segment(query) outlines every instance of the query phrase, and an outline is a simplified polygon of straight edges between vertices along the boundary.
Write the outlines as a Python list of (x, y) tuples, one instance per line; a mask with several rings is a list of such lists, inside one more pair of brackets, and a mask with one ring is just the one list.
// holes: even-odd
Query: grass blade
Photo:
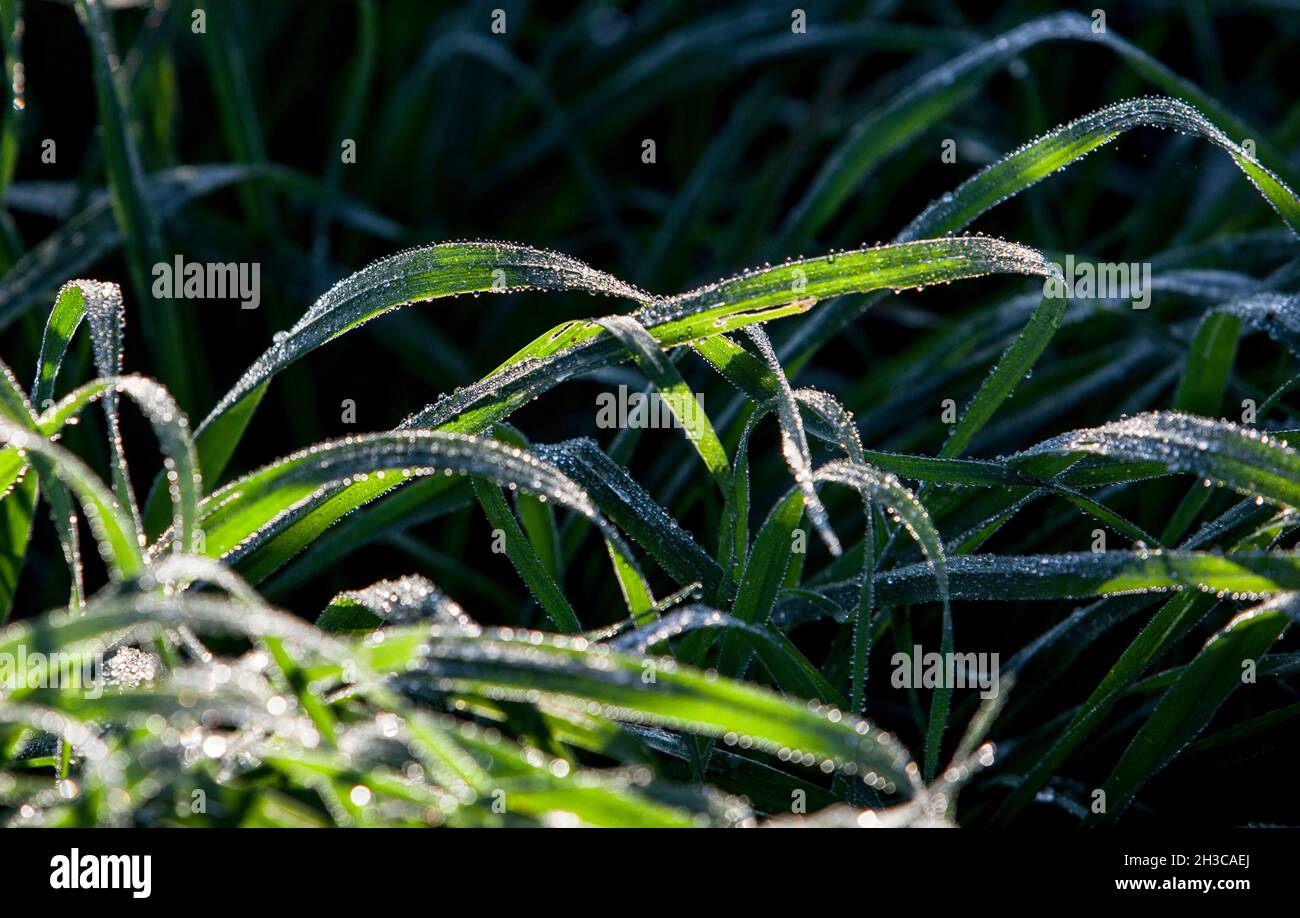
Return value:
[(1114, 821), (1128, 807), (1143, 784), (1181, 751), (1203, 730), (1224, 700), (1243, 680), (1243, 662), (1258, 660), (1272, 646), (1295, 616), (1296, 600), (1294, 596), (1283, 596), (1242, 613), (1215, 635), (1170, 688), (1134, 738), (1103, 787), (1107, 803), (1104, 815), (1091, 814), (1086, 824)]

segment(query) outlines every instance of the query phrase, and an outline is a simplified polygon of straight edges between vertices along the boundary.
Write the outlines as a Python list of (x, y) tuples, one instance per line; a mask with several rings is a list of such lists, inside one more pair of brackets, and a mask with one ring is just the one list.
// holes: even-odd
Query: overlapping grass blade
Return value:
[[(1030, 21), (981, 44), (926, 74), (880, 109), (860, 120), (826, 161), (783, 227), (783, 241), (798, 243), (814, 235), (828, 221), (879, 162), (929, 126), (951, 112), (978, 91), (981, 83), (1001, 66), (1034, 45), (1051, 40), (1074, 40), (1100, 43), (1116, 51), (1128, 63), (1161, 88), (1206, 111), (1239, 138), (1262, 138), (1259, 132), (1249, 130), (1220, 104), (1132, 45), (1109, 32), (1093, 30), (1091, 20), (1076, 13), (1061, 13)], [(1265, 139), (1259, 144), (1270, 160), (1284, 168), (1287, 159)], [(1023, 160), (1035, 170), (1053, 171), (1050, 157)], [(1005, 193), (989, 203), (1006, 197)]]
[(551, 573), (541, 559), (523, 531), (499, 487), (491, 482), (475, 481), (473, 486), (478, 500), (491, 526), (502, 534), (506, 554), (556, 629), (562, 632), (578, 632), (581, 628), (578, 617)]
[[(371, 665), (381, 671), (392, 668), (426, 678), (442, 689), (497, 698), (549, 697), (559, 703), (586, 705), (595, 703), (604, 717), (684, 729), (704, 736), (718, 736), (799, 759), (811, 765), (847, 770), (891, 792), (914, 793), (917, 786), (905, 751), (887, 733), (847, 714), (838, 716), (732, 680), (713, 678), (665, 658), (656, 662), (561, 638), (542, 638), (487, 632), (477, 638), (440, 629), (410, 633), (390, 631), (386, 642), (369, 657)], [(641, 678), (648, 665), (655, 665), (654, 681), (647, 685)]]
[(137, 540), (135, 528), (131, 520), (118, 505), (112, 494), (85, 464), (74, 455), (30, 430), (6, 420), (0, 420), (0, 445), (14, 447), (24, 454), (48, 463), (49, 471), (44, 477), (56, 476), (77, 497), (101, 553), (115, 577), (126, 578), (134, 576), (142, 571), (145, 563), (142, 549)]
[(654, 605), (634, 558), (614, 527), (603, 518), (584, 491), (554, 467), (517, 448), (480, 438), (420, 430), (411, 430), (387, 434), (376, 434), (324, 443), (289, 456), (218, 489), (200, 507), (200, 523), (206, 534), (206, 554), (234, 563), (250, 557), (257, 571), (257, 554), (270, 536), (284, 531), (323, 495), (335, 492), (337, 484), (373, 480), (386, 483), (390, 474), (397, 482), (435, 474), (481, 476), (543, 496), (585, 516), (601, 529), (632, 614), (645, 613)]
[(127, 122), (126, 107), (114, 68), (116, 54), (101, 0), (77, 0), (76, 9), (88, 36), (105, 163), (114, 215), (127, 250), (127, 265), (140, 308), (149, 319), (143, 324), (150, 353), (162, 379), (178, 394), (180, 402), (190, 404), (194, 380), (205, 378), (203, 354), (197, 346), (192, 325), (180, 323), (170, 303), (154, 301), (148, 279), (153, 265), (164, 261), (160, 224), (146, 194), (140, 156)]
[[(201, 465), (209, 479), (223, 466), (271, 375), (312, 348), (401, 303), (466, 289), (491, 290), (497, 272), (505, 272), (506, 286), (537, 286), (546, 289), (590, 289), (612, 295), (643, 296), (632, 288), (571, 260), (530, 249), (482, 243), (465, 243), (414, 251), (379, 263), (345, 281), (318, 302), (287, 337), (265, 354), (227, 395), (200, 428), (197, 437)], [(866, 249), (762, 269), (645, 306), (634, 315), (664, 348), (679, 345), (809, 308), (813, 298), (895, 286), (911, 286), (1000, 272), (1046, 275), (1050, 269), (1041, 254), (1015, 244), (983, 237), (961, 237)], [(514, 409), (565, 380), (623, 359), (625, 351), (595, 323), (570, 323), (536, 341), (483, 380), (441, 400), (408, 419), (404, 427), (475, 433), (505, 418)], [(346, 497), (335, 496), (304, 518), (296, 536), (291, 532), (265, 553), (268, 574), (347, 511), (390, 489), (391, 482), (373, 480), (352, 484)]]
[[(1152, 551), (1069, 552), (1039, 555), (963, 555), (948, 558), (949, 593), (952, 599), (981, 601), (1071, 599), (1130, 593), (1197, 588), (1225, 596), (1248, 598), (1265, 596), (1300, 588), (1300, 555), (1289, 551), (1258, 551), (1223, 553), (1174, 550)], [(918, 564), (891, 569), (876, 574), (877, 601), (883, 605), (903, 605), (940, 599), (929, 564)], [(844, 587), (857, 590), (857, 583)]]
[[(900, 235), (900, 242), (959, 230), (996, 205), (1139, 126), (1154, 126), (1200, 136), (1225, 150), (1294, 233), (1300, 234), (1300, 200), (1286, 182), (1239, 145), (1192, 105), (1176, 98), (1150, 97), (1115, 103), (1061, 126), (1000, 159), (927, 207)], [(1278, 160), (1276, 168), (1285, 168), (1286, 159)]]
[(1211, 639), (1193, 661), (1183, 671), (1139, 730), (1102, 788), (1106, 795), (1105, 813), (1089, 815), (1088, 823), (1110, 822), (1119, 817), (1129, 805), (1140, 788), (1203, 730), (1228, 695), (1243, 682), (1243, 664), (1257, 662), (1277, 640), (1296, 615), (1298, 602), (1294, 595), (1285, 595), (1241, 613)]
[(1151, 412), (1108, 423), (1096, 428), (1075, 431), (1050, 439), (1018, 455), (1026, 459), (1047, 454), (1091, 453), (1131, 462), (1154, 462), (1175, 473), (1196, 475), (1210, 484), (1230, 487), (1238, 492), (1289, 507), (1300, 506), (1300, 453), (1283, 441), (1267, 433), (1225, 421), (1215, 421), (1179, 412)]

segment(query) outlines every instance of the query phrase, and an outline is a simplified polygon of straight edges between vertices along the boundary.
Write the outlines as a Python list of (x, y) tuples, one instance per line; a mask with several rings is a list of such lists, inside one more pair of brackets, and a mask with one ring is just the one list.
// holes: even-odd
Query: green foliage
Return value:
[[(655, 5), (641, 17), (593, 4), (564, 24), (512, 12), (510, 22), (551, 49), (535, 63), (468, 12), (358, 1), (351, 65), (316, 59), (333, 87), (322, 179), (281, 164), (272, 98), (308, 90), (266, 78), (290, 29), (276, 9), (258, 37), (244, 38), (253, 4), (222, 4), (204, 33), (191, 32), (185, 3), (141, 17), (78, 0), (99, 130), (73, 180), (32, 177), (25, 104), (7, 104), (0, 134), (2, 379), (0, 390), (0, 678), (21, 658), (23, 681), (0, 682), (0, 816), (13, 825), (744, 825), (844, 804), (894, 824), (1101, 823), (1208, 804), (1180, 764), (1239, 752), (1285, 756), (1298, 664), (1284, 644), (1300, 590), (1300, 410), (1289, 404), (1300, 330), (1296, 108), (1267, 137), (1140, 47), (1074, 13), (1035, 18), (1036, 4), (1010, 4), (1006, 31), (864, 21), (815, 6), (806, 36), (764, 5), (682, 19)], [(674, 181), (617, 192), (600, 157), (689, 90), (735, 105), (723, 127), (682, 115), (680, 135), (706, 138)], [(262, 255), (265, 317), (227, 312), (221, 336), (193, 303), (155, 299), (147, 278), (170, 244), (222, 262)], [(948, 655), (992, 649), (1007, 658), (998, 697), (981, 699), (964, 685), (898, 685), (917, 645)], [(675, 426), (604, 433), (572, 399), (594, 383), (663, 399)], [(1149, 309), (1112, 290), (1056, 295), (1064, 252), (1151, 268)], [(1087, 114), (1069, 121), (1055, 91), (1073, 72), (1038, 55), (1052, 41), (1056, 61), (1088, 45), (1125, 65)], [(201, 74), (216, 120), (208, 149), (176, 137), (176, 73)], [(21, 52), (23, 5), (0, 0), (8, 93)], [(853, 69), (882, 48), (915, 56), (904, 69), (858, 85)], [(363, 394), (364, 434), (336, 425), (336, 392)], [(1154, 127), (1179, 133), (1127, 166), (1116, 151)], [(946, 188), (908, 224), (909, 183), (921, 175)], [(393, 158), (357, 176), (333, 148), (357, 133), (361, 158)], [(55, 219), (57, 228), (29, 248), (11, 215)], [(740, 93), (728, 75), (808, 56)], [(837, 248), (834, 243), (900, 224), (893, 242)], [(601, 10), (635, 35), (592, 41)], [(978, 160), (940, 161), (941, 142), (955, 136)], [(1249, 796), (1223, 819), (1272, 819)], [(469, 228), (522, 242), (441, 241)], [(1123, 217), (1100, 227), (1087, 216), (1120, 198)], [(147, 362), (126, 358), (128, 331), (145, 341)], [(793, 90), (809, 74), (824, 82), (814, 98)], [(1008, 67), (1024, 97), (995, 89)], [(432, 163), (465, 181), (431, 184)]]

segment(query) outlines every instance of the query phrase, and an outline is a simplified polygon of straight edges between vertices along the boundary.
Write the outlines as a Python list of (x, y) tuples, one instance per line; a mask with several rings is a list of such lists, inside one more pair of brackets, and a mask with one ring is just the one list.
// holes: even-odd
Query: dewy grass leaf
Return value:
[(1300, 506), (1300, 453), (1273, 435), (1225, 421), (1216, 421), (1177, 412), (1156, 412), (1123, 419), (1092, 429), (1076, 431), (1047, 441), (1019, 454), (1025, 458), (1046, 454), (1090, 453), (1135, 462), (1149, 461), (1159, 463), (1172, 472), (1202, 477), (1207, 485), (1229, 486), (1240, 493), (1292, 507)]
[(49, 465), (51, 475), (55, 476), (76, 495), (102, 555), (116, 577), (124, 578), (133, 577), (142, 571), (145, 563), (142, 549), (137, 540), (135, 527), (116, 502), (111, 493), (86, 465), (77, 457), (33, 432), (0, 419), (0, 445), (14, 447), (22, 454), (45, 460)]
[(145, 191), (143, 169), (131, 131), (116, 71), (116, 54), (101, 0), (77, 0), (76, 9), (88, 36), (105, 163), (115, 218), (127, 249), (128, 269), (140, 306), (150, 318), (145, 324), (145, 335), (152, 357), (159, 364), (161, 378), (178, 392), (181, 403), (190, 403), (192, 380), (204, 377), (204, 361), (191, 325), (179, 323), (170, 303), (153, 301), (149, 277), (152, 266), (164, 260), (160, 225)]
[[(1064, 599), (1196, 588), (1227, 597), (1254, 598), (1297, 589), (1300, 584), (1300, 557), (1293, 552), (1235, 552), (1226, 554), (1178, 550), (1148, 551), (1069, 552), (1031, 556), (991, 555), (966, 555), (949, 557), (947, 567), (950, 598), (977, 601)], [(940, 598), (930, 566), (914, 564), (876, 573), (877, 602), (888, 605), (935, 601)]]
[[(978, 216), (1113, 139), (1126, 129), (1142, 124), (1198, 134), (1223, 148), (1295, 234), (1300, 234), (1300, 200), (1291, 186), (1257, 161), (1255, 154), (1243, 148), (1193, 106), (1199, 105), (1245, 140), (1259, 135), (1246, 132), (1218, 106), (1186, 85), (1182, 94), (1193, 100), (1193, 105), (1176, 98), (1146, 98), (1117, 103), (1061, 127), (1007, 155), (933, 202), (894, 239), (895, 243), (964, 230)], [(802, 361), (811, 350), (827, 340), (870, 303), (838, 303), (812, 317), (795, 341), (805, 350), (796, 361)], [(1048, 18), (1015, 31), (1031, 41), (1055, 36), (1061, 24)], [(1066, 29), (1072, 36), (1087, 40), (1098, 40), (1085, 19), (1065, 13)], [(1296, 182), (1285, 157), (1274, 150), (1268, 159)], [(1120, 50), (1130, 47), (1120, 39), (1101, 38)], [(941, 72), (940, 88), (956, 74)], [(979, 48), (969, 56), (972, 62), (980, 62), (981, 52)], [(1000, 54), (1015, 46), (1010, 39), (1000, 50)], [(815, 200), (811, 190), (804, 203)], [(1147, 75), (1158, 75), (1157, 64)], [(828, 164), (824, 174), (838, 167)]]
[(432, 246), (413, 250), (380, 260), (336, 285), (321, 298), (253, 364), (200, 425), (197, 435), (201, 463), (211, 480), (219, 478), (243, 432), (255, 406), (271, 377), (315, 348), (391, 310), (407, 304), (464, 294), (507, 293), (522, 290), (578, 290), (643, 301), (648, 296), (604, 273), (562, 255), (504, 243), (468, 242)]
[(1232, 300), (1216, 307), (1216, 311), (1245, 322), (1254, 330), (1263, 332), (1284, 345), (1293, 353), (1300, 353), (1300, 295), (1263, 292)]
[(940, 452), (940, 457), (949, 458), (960, 455), (997, 409), (1011, 394), (1032, 368), (1061, 324), (1067, 301), (1062, 298), (1045, 297), (1031, 317), (1029, 322), (996, 364), (970, 403), (963, 411), (955, 427)]
[[(91, 281), (74, 281), (83, 299), (86, 321), (90, 331), (93, 357), (99, 375), (106, 378), (121, 375), (123, 368), (123, 343), (125, 312), (121, 288), (116, 285)], [(131, 516), (136, 532), (141, 529), (138, 508), (128, 472), (120, 427), (120, 416), (117, 393), (109, 389), (101, 398), (107, 422), (114, 492), (119, 503)]]
[[(210, 481), (224, 466), (272, 375), (311, 349), (388, 310), (408, 302), (461, 292), (492, 291), (494, 279), (505, 277), (503, 290), (518, 288), (573, 289), (638, 298), (641, 292), (571, 259), (521, 247), (487, 243), (456, 243), (415, 251), (380, 262), (344, 281), (319, 301), (278, 344), (260, 358), (212, 412), (197, 433), (200, 464)], [(633, 315), (663, 347), (676, 346), (809, 308), (814, 298), (885, 288), (918, 286), (994, 273), (1050, 274), (1050, 267), (1041, 254), (1020, 245), (986, 237), (961, 237), (858, 250), (757, 270), (643, 307)], [(494, 373), (413, 415), (402, 427), (477, 434), (562, 381), (624, 359), (625, 351), (596, 324), (574, 322), (543, 336)], [(268, 560), (268, 574), (345, 513), (391, 489), (389, 481), (373, 480), (349, 485), (347, 497), (321, 494), (318, 507), (304, 517), (297, 535), (288, 532), (277, 560)], [(158, 511), (146, 512), (147, 523), (156, 523)]]
[(900, 241), (957, 231), (1010, 196), (1024, 190), (1138, 126), (1152, 126), (1198, 135), (1224, 149), (1296, 235), (1300, 235), (1300, 200), (1288, 185), (1190, 104), (1178, 99), (1154, 97), (1128, 100), (1111, 105), (1059, 127), (1007, 155), (934, 202), (900, 234)]
[[(1032, 249), (995, 239), (973, 237), (922, 241), (895, 248), (864, 249), (757, 270), (668, 299), (658, 301), (634, 287), (565, 256), (505, 243), (451, 243), (414, 250), (379, 261), (337, 285), (322, 298), (242, 376), (197, 430), (201, 462), (209, 478), (218, 478), (245, 425), (222, 425), (220, 439), (206, 432), (248, 399), (258, 396), (272, 376), (310, 351), (388, 311), (410, 303), (469, 293), (505, 293), (523, 290), (578, 290), (647, 303), (633, 315), (666, 348), (779, 316), (782, 309), (806, 310), (817, 298), (884, 288), (912, 287), (992, 273), (1023, 273), (1044, 276), (1051, 272), (1044, 258)], [(413, 426), (448, 426), (476, 403), (488, 398), (512, 406), (570, 376), (614, 360), (615, 350), (593, 347), (599, 325), (572, 323), (543, 338), (481, 382), (415, 416)], [(508, 414), (508, 408), (480, 407), (471, 424), (457, 424), (459, 432), (477, 432)]]
[(1111, 822), (1124, 812), (1142, 785), (1164, 766), (1201, 732), (1227, 696), (1246, 681), (1244, 667), (1253, 666), (1277, 640), (1296, 615), (1298, 601), (1294, 595), (1284, 595), (1240, 614), (1212, 638), (1179, 676), (1138, 732), (1102, 788), (1107, 797), (1104, 813), (1091, 815), (1088, 823)]
[[(844, 484), (857, 489), (862, 496), (868, 521), (866, 537), (871, 540), (870, 516), (872, 503), (879, 502), (904, 526), (926, 555), (927, 565), (931, 568), (942, 607), (943, 631), (940, 653), (953, 654), (953, 628), (949, 601), (948, 570), (941, 539), (921, 502), (891, 474), (881, 474), (863, 463), (833, 462), (819, 468), (815, 476), (819, 480)], [(951, 686), (941, 686), (934, 691), (926, 740), (925, 769), (926, 781), (934, 777), (951, 704)], [(869, 545), (864, 548), (864, 569), (854, 641), (865, 643), (869, 641), (870, 616), (875, 600), (874, 548)], [(855, 662), (854, 697), (861, 698), (866, 675), (864, 654)]]
[(796, 484), (803, 496), (805, 512), (832, 554), (839, 555), (842, 551), (838, 538), (830, 526), (827, 512), (817, 495), (814, 482), (812, 461), (801, 415), (790, 386), (765, 333), (756, 326), (746, 329), (777, 383), (776, 410), (780, 422), (782, 451), (794, 477)]
[[(0, 443), (0, 501), (4, 534), (16, 542), (4, 551), (5, 560), (2, 567), (0, 618), (6, 619), (25, 557), (38, 496), (43, 489), (70, 576), (69, 605), (79, 607), (84, 599), (80, 542), (74, 501), (51, 459), (39, 451), (35, 457), (16, 445), (19, 440), (26, 442), (29, 436), (40, 436), (33, 408), (9, 367), (0, 360), (0, 414), (23, 436)], [(37, 474), (28, 474), (28, 462)]]
[(474, 481), (473, 487), (490, 525), (502, 534), (506, 554), (557, 630), (564, 632), (575, 632), (582, 629), (576, 614), (520, 527), (500, 488), (491, 482)]
[(433, 475), (478, 475), (543, 496), (588, 518), (601, 529), (633, 615), (647, 612), (653, 603), (631, 553), (615, 529), (597, 510), (585, 492), (557, 469), (525, 451), (481, 438), (411, 429), (403, 432), (355, 437), (316, 446), (284, 458), (218, 489), (200, 506), (200, 523), (206, 535), (205, 550), (209, 556), (222, 558), (231, 563), (256, 555), (275, 535), (285, 530), (312, 502), (338, 485), (373, 479), (384, 483), (390, 475), (398, 481)]
[[(784, 699), (772, 693), (726, 679), (710, 678), (669, 658), (641, 658), (617, 654), (579, 639), (551, 638), (540, 641), (489, 632), (477, 637), (437, 629), (432, 636), (423, 631), (407, 638), (393, 632), (371, 662), (376, 669), (401, 666), (412, 680), (426, 679), (443, 689), (495, 698), (525, 698), (534, 693), (563, 704), (596, 703), (602, 715), (618, 720), (682, 728), (702, 735), (722, 737), (728, 745), (743, 743), (831, 771), (842, 770), (892, 793), (914, 794), (917, 784), (906, 753), (891, 737), (867, 722)], [(656, 665), (655, 680), (646, 688), (640, 677), (648, 665)], [(410, 645), (410, 656), (400, 649)]]
[[(203, 491), (203, 483), (187, 421), (166, 389), (156, 382), (137, 376), (121, 376), (96, 381), (79, 387), (39, 417), (36, 422), (39, 432), (46, 436), (54, 436), (91, 402), (117, 398), (121, 394), (127, 395), (140, 409), (155, 431), (163, 455), (168, 494), (173, 510), (170, 532), (174, 534), (171, 550), (180, 552), (197, 550), (198, 504)], [(124, 479), (126, 461), (121, 459)]]
[[(858, 122), (824, 165), (785, 225), (782, 237), (798, 242), (815, 234), (843, 204), (865, 176), (882, 159), (971, 97), (998, 67), (1034, 45), (1051, 40), (1096, 41), (1118, 52), (1125, 61), (1166, 91), (1185, 97), (1231, 127), (1236, 137), (1259, 137), (1258, 132), (1250, 131), (1207, 95), (1111, 32), (1094, 30), (1092, 20), (1077, 13), (1061, 13), (1028, 22), (994, 39), (989, 40), (926, 74), (884, 106)], [(1270, 148), (1270, 158), (1283, 166), (1287, 159)], [(1032, 157), (1033, 169), (1055, 169), (1039, 165), (1040, 155)], [(1076, 151), (1084, 153), (1093, 148), (1084, 142)], [(1255, 181), (1255, 175), (1238, 159), (1238, 163)], [(990, 199), (990, 205), (1006, 197), (1005, 193)]]
[(538, 457), (552, 464), (585, 489), (590, 499), (611, 522), (641, 547), (681, 586), (700, 582), (708, 594), (715, 595), (724, 588), (724, 574), (717, 564), (681, 525), (622, 467), (617, 464), (591, 440), (584, 439), (554, 444), (542, 444), (535, 448)]
[(729, 492), (731, 475), (730, 464), (727, 454), (702, 406), (670, 359), (660, 349), (653, 336), (635, 319), (625, 316), (610, 316), (596, 322), (621, 341), (656, 388), (725, 495)]

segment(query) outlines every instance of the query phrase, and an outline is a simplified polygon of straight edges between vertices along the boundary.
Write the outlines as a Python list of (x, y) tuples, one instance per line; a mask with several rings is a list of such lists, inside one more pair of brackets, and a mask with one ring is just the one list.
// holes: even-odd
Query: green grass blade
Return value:
[(72, 454), (27, 429), (5, 420), (0, 422), (0, 444), (15, 447), (27, 455), (44, 460), (49, 464), (49, 475), (57, 476), (77, 497), (100, 550), (115, 577), (125, 579), (138, 575), (144, 568), (143, 552), (137, 541), (133, 524), (118, 505), (112, 494), (83, 462)]
[[(1053, 130), (994, 163), (930, 205), (900, 234), (900, 241), (959, 230), (1002, 201), (1044, 179), (1138, 126), (1153, 126), (1201, 136), (1225, 150), (1295, 234), (1300, 232), (1300, 200), (1284, 181), (1257, 161), (1196, 108), (1178, 99), (1153, 97), (1128, 100), (1110, 105)], [(1286, 160), (1279, 160), (1278, 167), (1283, 169)]]
[(180, 323), (172, 303), (153, 299), (149, 280), (153, 265), (164, 261), (161, 229), (146, 192), (141, 161), (128, 125), (122, 90), (117, 81), (116, 56), (101, 0), (77, 0), (76, 9), (88, 36), (103, 149), (114, 215), (126, 246), (128, 269), (139, 306), (146, 319), (141, 326), (160, 377), (177, 395), (181, 404), (192, 404), (197, 388), (193, 380), (206, 378), (201, 349), (197, 347), (193, 325)]
[(1087, 824), (1112, 822), (1123, 813), (1149, 778), (1161, 769), (1203, 730), (1228, 695), (1243, 682), (1243, 663), (1260, 659), (1281, 635), (1296, 614), (1295, 596), (1284, 596), (1241, 613), (1212, 638), (1179, 676), (1135, 736), (1102, 788), (1106, 794), (1105, 814), (1090, 814)]
[(775, 407), (781, 428), (782, 453), (804, 499), (804, 511), (832, 554), (838, 556), (842, 551), (839, 540), (830, 525), (827, 512), (817, 495), (813, 478), (813, 466), (801, 415), (792, 390), (766, 334), (756, 326), (745, 329), (755, 343), (777, 386)]
[[(906, 794), (916, 789), (907, 754), (887, 733), (850, 715), (830, 716), (828, 712), (734, 680), (713, 677), (670, 660), (655, 668), (653, 681), (643, 681), (642, 675), (654, 660), (614, 653), (604, 648), (573, 644), (573, 639), (516, 637), (490, 632), (476, 637), (423, 629), (411, 635), (390, 631), (382, 659), (372, 660), (376, 669), (399, 668), (425, 674), (437, 687), (496, 698), (549, 697), (562, 704), (597, 704), (605, 717), (686, 730), (698, 735), (743, 738), (757, 748), (774, 752), (784, 749), (814, 763), (827, 762), (861, 778), (868, 774), (891, 792)], [(419, 644), (428, 644), (427, 652), (418, 652)]]
[[(1227, 553), (1180, 551), (1144, 551), (1068, 552), (1039, 555), (963, 555), (948, 558), (948, 576), (951, 599), (975, 601), (1073, 599), (1137, 592), (1164, 591), (1192, 587), (1243, 598), (1265, 596), (1300, 588), (1300, 556), (1288, 551)], [(884, 606), (936, 601), (940, 598), (929, 565), (919, 563), (876, 574), (877, 601)]]
[(976, 435), (1032, 369), (1061, 324), (1068, 303), (1065, 299), (1045, 297), (1041, 302), (1020, 334), (1002, 356), (970, 402), (962, 412), (954, 430), (945, 442), (940, 454), (940, 458), (953, 458), (961, 454)]
[(1023, 458), (1054, 454), (1090, 453), (1133, 462), (1157, 462), (1171, 472), (1195, 475), (1214, 485), (1230, 487), (1240, 493), (1290, 507), (1300, 506), (1300, 453), (1276, 437), (1226, 421), (1216, 421), (1178, 412), (1149, 412), (1089, 429), (1076, 431), (1053, 438), (1019, 454)]
[(1008, 821), (1025, 807), (1071, 754), (1122, 698), (1125, 690), (1156, 658), (1206, 614), (1214, 602), (1212, 597), (1184, 592), (1167, 601), (1124, 652), (1066, 726), (1058, 733), (1049, 751), (1021, 781), (1004, 803), (999, 816)]
[(504, 548), (507, 556), (557, 631), (574, 633), (581, 630), (581, 623), (564, 594), (520, 527), (500, 488), (493, 483), (476, 480), (473, 484), (475, 494), (491, 526), (504, 534)]
[[(911, 286), (1002, 272), (1047, 275), (1050, 266), (1039, 253), (1016, 244), (984, 237), (959, 237), (848, 252), (757, 270), (646, 306), (634, 315), (663, 347), (676, 346), (809, 308), (810, 297), (798, 298), (791, 291), (801, 284), (809, 295), (826, 296), (894, 286)], [(201, 425), (197, 435), (200, 463), (209, 481), (216, 475), (211, 462), (214, 449), (226, 450), (238, 437), (239, 425), (229, 425), (218, 439), (210, 432), (260, 391), (273, 374), (311, 349), (402, 303), (473, 289), (492, 291), (494, 271), (506, 271), (506, 288), (581, 289), (632, 297), (645, 296), (629, 286), (565, 257), (505, 244), (465, 243), (416, 250), (376, 263), (328, 292), (283, 340), (260, 359)], [(448, 396), (406, 421), (405, 428), (430, 427), (452, 432), (479, 432), (566, 379), (618, 361), (625, 352), (595, 323), (571, 323), (535, 342), (483, 380)], [(392, 488), (390, 481), (372, 479), (320, 497), (321, 506), (303, 518), (301, 528), (284, 532), (282, 546), (269, 553), (265, 574), (279, 566), (341, 516)]]
[(634, 358), (638, 366), (655, 386), (725, 496), (730, 492), (731, 468), (726, 452), (702, 406), (673, 363), (659, 347), (655, 339), (639, 322), (628, 316), (609, 316), (596, 322), (618, 339)]

